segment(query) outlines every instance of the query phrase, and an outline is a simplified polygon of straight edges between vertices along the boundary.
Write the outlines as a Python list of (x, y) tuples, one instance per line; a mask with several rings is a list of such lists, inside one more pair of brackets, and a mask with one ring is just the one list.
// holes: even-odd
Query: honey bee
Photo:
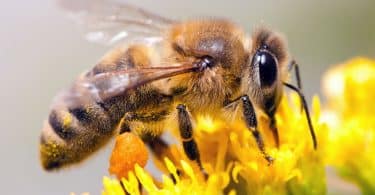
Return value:
[[(268, 162), (272, 164), (273, 158), (267, 154), (265, 145), (257, 126), (257, 113), (264, 113), (269, 117), (270, 125), (276, 145), (279, 146), (279, 137), (274, 116), (280, 101), (285, 86), (297, 92), (302, 100), (315, 150), (317, 146), (317, 142), (304, 97), (301, 90), (298, 66), (293, 60), (288, 66), (288, 56), (285, 44), (280, 35), (266, 28), (258, 28), (251, 36), (247, 36), (241, 28), (228, 20), (216, 18), (176, 21), (165, 18), (131, 5), (105, 1), (81, 1), (80, 7), (71, 7), (75, 1), (62, 0), (61, 4), (89, 29), (87, 36), (90, 40), (117, 46), (106, 54), (92, 69), (80, 75), (74, 83), (55, 98), (48, 118), (42, 130), (40, 141), (40, 153), (42, 166), (47, 170), (52, 170), (80, 162), (97, 150), (116, 134), (129, 131), (136, 132), (149, 144), (156, 155), (162, 155), (167, 146), (160, 137), (166, 126), (166, 121), (172, 114), (176, 114), (183, 147), (188, 158), (196, 162), (203, 171), (199, 151), (193, 135), (193, 122), (198, 115), (205, 115), (222, 120), (231, 120), (224, 114), (236, 110), (240, 110), (240, 117), (254, 137), (261, 153)], [(293, 67), (296, 71), (298, 87), (287, 83), (288, 75)]]

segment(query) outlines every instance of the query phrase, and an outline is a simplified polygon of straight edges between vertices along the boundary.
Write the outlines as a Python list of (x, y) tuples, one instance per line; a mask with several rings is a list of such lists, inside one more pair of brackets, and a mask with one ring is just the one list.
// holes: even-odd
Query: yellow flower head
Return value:
[(327, 123), (330, 127), (329, 138), (329, 143), (327, 150), (328, 163), (332, 164), (339, 172), (343, 176), (359, 185), (362, 190), (363, 194), (375, 194), (375, 181), (373, 178), (375, 175), (375, 158), (373, 154), (375, 150), (375, 115), (373, 114), (375, 110), (375, 105), (373, 101), (375, 98), (375, 61), (363, 58), (356, 58), (346, 63), (333, 68), (327, 72), (324, 78), (323, 83), (328, 101), (327, 109), (324, 112), (324, 117)]
[[(124, 187), (129, 194), (141, 194), (138, 187), (140, 183), (144, 190), (151, 194), (274, 194), (324, 194), (326, 190), (323, 160), (326, 136), (327, 131), (326, 126), (319, 122), (320, 114), (320, 104), (318, 98), (314, 97), (312, 106), (313, 110), (312, 119), (319, 143), (318, 150), (314, 150), (305, 115), (300, 109), (300, 103), (297, 94), (292, 94), (289, 99), (284, 95), (279, 106), (276, 116), (280, 137), (280, 148), (275, 147), (271, 131), (268, 126), (268, 119), (262, 115), (258, 116), (259, 128), (263, 135), (267, 152), (276, 160), (270, 165), (266, 161), (257, 146), (254, 138), (243, 122), (239, 121), (232, 124), (226, 124), (221, 121), (217, 121), (205, 116), (198, 117), (195, 127), (194, 136), (200, 151), (202, 163), (209, 176), (206, 180), (196, 162), (190, 161), (185, 155), (182, 148), (178, 146), (172, 146), (171, 153), (173, 159), (161, 161), (156, 158), (154, 160), (157, 166), (166, 174), (162, 176), (162, 181), (157, 181), (141, 167), (136, 165), (134, 171), (129, 172), (128, 178), (121, 180)], [(120, 181), (104, 178), (104, 194), (122, 194)]]
[(323, 88), (328, 100), (329, 106), (342, 116), (353, 116), (354, 114), (371, 115), (375, 108), (375, 104), (370, 102), (375, 98), (375, 61), (363, 58), (356, 58), (346, 63), (336, 66), (328, 71), (323, 78)]

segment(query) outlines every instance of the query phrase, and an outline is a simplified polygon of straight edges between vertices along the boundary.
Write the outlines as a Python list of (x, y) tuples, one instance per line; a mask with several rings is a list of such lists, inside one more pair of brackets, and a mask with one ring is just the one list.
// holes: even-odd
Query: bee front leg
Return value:
[(267, 160), (269, 164), (273, 164), (272, 163), (274, 160), (271, 156), (266, 153), (264, 144), (263, 139), (260, 132), (258, 131), (257, 126), (257, 120), (255, 111), (253, 106), (247, 94), (240, 97), (240, 98), (243, 104), (243, 114), (246, 124), (247, 128), (251, 131), (257, 143), (257, 145), (259, 149), (263, 155), (266, 160)]
[(190, 160), (196, 161), (201, 170), (205, 177), (206, 179), (208, 176), (201, 163), (199, 150), (196, 142), (193, 137), (193, 130), (191, 121), (190, 116), (187, 110), (186, 111), (186, 106), (180, 103), (177, 107), (178, 113), (178, 117), (179, 129), (182, 140), (184, 151), (187, 156)]
[(268, 115), (270, 119), (269, 128), (270, 128), (274, 138), (275, 142), (277, 148), (279, 148), (280, 144), (280, 140), (277, 125), (276, 127), (276, 122), (275, 115), (273, 114), (268, 114)]
[(276, 108), (276, 102), (273, 98), (273, 100), (269, 102), (272, 102), (272, 104), (266, 104), (265, 112), (269, 118), (270, 119), (269, 123), (269, 127), (273, 135), (274, 140), (277, 148), (279, 148), (280, 144), (280, 140), (277, 126), (276, 125), (276, 120), (275, 116)]

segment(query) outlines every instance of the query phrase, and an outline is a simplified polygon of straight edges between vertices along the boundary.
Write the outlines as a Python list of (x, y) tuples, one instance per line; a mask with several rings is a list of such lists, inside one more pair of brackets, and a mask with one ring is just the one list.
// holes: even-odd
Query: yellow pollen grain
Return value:
[(197, 120), (197, 124), (199, 124), (199, 129), (201, 129), (201, 130), (206, 132), (211, 133), (215, 132), (218, 128), (217, 129), (217, 124), (215, 124), (211, 117), (205, 116), (199, 116)]
[(72, 122), (72, 116), (70, 114), (66, 113), (65, 112), (63, 119), (63, 127), (64, 129), (70, 126)]

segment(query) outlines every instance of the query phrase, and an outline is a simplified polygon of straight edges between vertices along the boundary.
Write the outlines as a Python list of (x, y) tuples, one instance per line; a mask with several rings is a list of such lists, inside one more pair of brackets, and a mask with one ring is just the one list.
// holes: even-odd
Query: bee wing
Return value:
[(85, 33), (85, 38), (90, 41), (100, 43), (106, 45), (112, 45), (121, 42), (130, 42), (134, 41), (152, 44), (160, 42), (162, 39), (165, 29), (176, 21), (171, 20), (129, 4), (121, 2), (116, 2), (113, 0), (58, 0), (59, 5), (65, 10), (70, 18), (71, 18), (83, 28)]
[(103, 102), (109, 98), (118, 96), (127, 93), (128, 90), (134, 89), (140, 86), (160, 79), (167, 78), (186, 73), (192, 72), (198, 70), (198, 66), (191, 64), (178, 64), (170, 66), (141, 68), (137, 68), (101, 73), (94, 75), (85, 74), (78, 78), (71, 88), (61, 92), (56, 98), (54, 102), (56, 104), (63, 102), (71, 108), (93, 102)]

